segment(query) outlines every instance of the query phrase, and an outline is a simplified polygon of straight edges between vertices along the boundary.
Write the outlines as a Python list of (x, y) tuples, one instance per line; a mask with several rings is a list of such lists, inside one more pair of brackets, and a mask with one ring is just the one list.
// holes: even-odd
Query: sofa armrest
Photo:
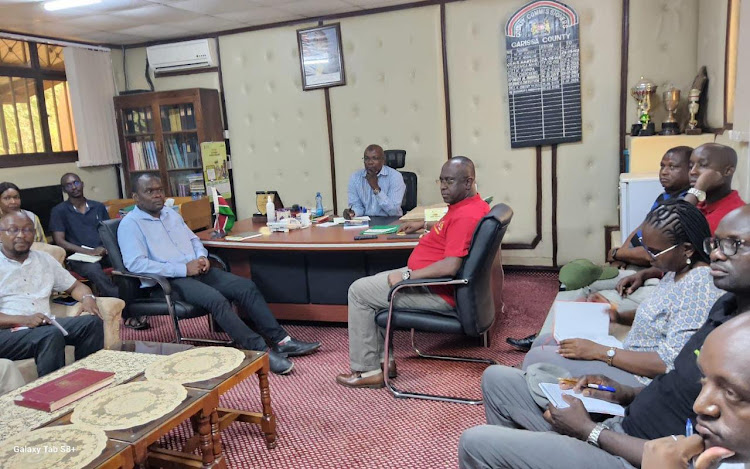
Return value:
[[(103, 297), (98, 297), (97, 304), (103, 321), (104, 335), (104, 349), (115, 349), (119, 347), (121, 341), (120, 337), (121, 317), (122, 312), (125, 306), (125, 302), (119, 298)], [(74, 305), (65, 307), (65, 312), (60, 316), (69, 317), (74, 317), (80, 315), (83, 306), (80, 302)], [(82, 314), (91, 314), (87, 312)]]

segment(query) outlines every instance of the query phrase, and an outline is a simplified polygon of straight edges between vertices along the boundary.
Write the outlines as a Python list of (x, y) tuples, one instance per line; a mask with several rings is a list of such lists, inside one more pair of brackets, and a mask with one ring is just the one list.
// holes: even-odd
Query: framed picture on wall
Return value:
[(341, 46), (341, 40), (340, 23), (316, 27), (297, 30), (297, 34), (299, 51), (303, 90), (308, 90), (326, 87), (345, 85), (344, 61)]

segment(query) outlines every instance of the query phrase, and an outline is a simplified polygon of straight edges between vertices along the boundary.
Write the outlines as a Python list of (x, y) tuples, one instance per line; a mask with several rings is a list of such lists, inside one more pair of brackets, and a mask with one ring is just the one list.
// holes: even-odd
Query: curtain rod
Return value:
[(40, 37), (4, 32), (0, 32), (0, 37), (18, 40), (30, 41), (55, 45), (67, 46), (84, 48), (99, 51), (108, 52), (112, 50), (107, 47), (98, 46), (81, 43), (78, 43), (61, 40)]

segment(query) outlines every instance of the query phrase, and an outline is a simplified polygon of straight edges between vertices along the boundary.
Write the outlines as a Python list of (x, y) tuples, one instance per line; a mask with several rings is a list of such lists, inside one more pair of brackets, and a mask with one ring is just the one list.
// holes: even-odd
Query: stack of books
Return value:
[(129, 163), (132, 170), (154, 170), (158, 169), (157, 151), (156, 150), (155, 142), (151, 141), (136, 141), (134, 142), (127, 142), (126, 149)]

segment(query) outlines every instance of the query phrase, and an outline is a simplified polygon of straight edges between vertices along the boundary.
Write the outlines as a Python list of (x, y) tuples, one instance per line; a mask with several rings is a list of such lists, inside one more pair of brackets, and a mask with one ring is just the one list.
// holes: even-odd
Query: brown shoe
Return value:
[(369, 388), (378, 389), (384, 387), (384, 381), (382, 372), (372, 376), (366, 377), (362, 377), (362, 372), (353, 372), (349, 374), (339, 374), (336, 378), (337, 383), (350, 388)]
[[(397, 378), (397, 368), (395, 360), (390, 360), (389, 363), (389, 373), (388, 375), (389, 379), (393, 379)], [(381, 370), (383, 370), (383, 365), (381, 362)]]

